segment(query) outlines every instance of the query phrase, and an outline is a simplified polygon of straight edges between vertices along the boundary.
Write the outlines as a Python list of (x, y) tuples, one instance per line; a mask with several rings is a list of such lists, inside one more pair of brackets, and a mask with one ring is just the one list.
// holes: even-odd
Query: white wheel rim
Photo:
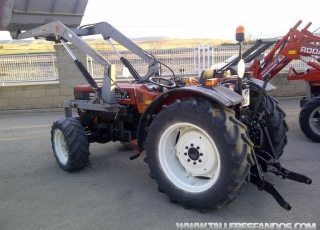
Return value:
[(54, 146), (55, 152), (59, 160), (62, 165), (66, 165), (66, 164), (68, 160), (68, 150), (64, 134), (58, 129), (54, 131), (54, 138), (53, 136)]
[[(210, 188), (218, 179), (220, 171), (220, 157), (216, 145), (208, 133), (196, 126), (190, 123), (176, 123), (165, 130), (160, 139), (158, 150), (161, 167), (168, 178), (174, 185), (185, 191), (196, 193), (202, 192)], [(179, 134), (179, 138), (176, 144), (177, 135)]]
[[(320, 122), (319, 120), (320, 116), (320, 107), (316, 109), (311, 113), (311, 114), (309, 118), (309, 124), (313, 132), (317, 134), (318, 135), (320, 135), (320, 126), (319, 122)], [(317, 115), (315, 114), (318, 113)]]

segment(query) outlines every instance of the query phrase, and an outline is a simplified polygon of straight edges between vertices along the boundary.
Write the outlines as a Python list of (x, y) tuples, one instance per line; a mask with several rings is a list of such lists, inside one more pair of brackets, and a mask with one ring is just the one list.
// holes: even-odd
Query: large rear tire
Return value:
[(299, 121), (300, 127), (305, 136), (315, 142), (319, 142), (320, 144), (320, 97), (315, 97), (306, 103), (305, 103), (300, 112), (299, 117)]
[[(262, 97), (262, 102), (258, 111), (259, 113), (266, 112), (265, 110), (270, 113), (263, 116), (263, 120), (265, 121), (267, 130), (274, 150), (277, 157), (280, 158), (284, 151), (284, 149), (288, 142), (287, 139), (287, 133), (289, 129), (287, 124), (285, 120), (286, 115), (284, 111), (280, 108), (276, 99), (266, 94)], [(269, 153), (272, 153), (269, 143), (266, 140), (261, 143), (260, 149)], [(255, 104), (251, 102), (250, 106), (252, 111), (255, 105)], [(255, 96), (251, 96), (252, 98)]]
[(84, 168), (88, 164), (89, 160), (89, 145), (87, 137), (85, 133), (84, 128), (79, 121), (75, 118), (71, 117), (67, 117), (54, 122), (52, 127), (51, 134), (52, 147), (54, 152), (54, 155), (59, 166), (64, 170), (70, 172), (76, 171)]
[(221, 208), (234, 200), (243, 189), (245, 185), (249, 180), (251, 164), (254, 165), (251, 154), (252, 144), (246, 134), (246, 126), (236, 119), (234, 111), (226, 108), (222, 108), (214, 105), (208, 101), (202, 99), (189, 98), (182, 100), (177, 100), (169, 106), (164, 106), (162, 110), (158, 114), (153, 116), (153, 120), (151, 124), (147, 129), (146, 152), (146, 161), (148, 164), (152, 175), (158, 184), (158, 190), (166, 193), (169, 197), (171, 201), (179, 202), (185, 207), (194, 207), (201, 211), (205, 210)]

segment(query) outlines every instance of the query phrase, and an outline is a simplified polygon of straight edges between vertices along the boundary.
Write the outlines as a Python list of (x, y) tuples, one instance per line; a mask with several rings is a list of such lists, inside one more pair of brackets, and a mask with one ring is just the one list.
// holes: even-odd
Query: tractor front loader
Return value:
[[(59, 166), (65, 171), (72, 172), (85, 168), (89, 161), (89, 145), (94, 142), (101, 143), (116, 141), (128, 144), (136, 151), (130, 159), (135, 159), (146, 152), (145, 161), (150, 169), (150, 177), (154, 179), (158, 185), (158, 190), (167, 194), (171, 202), (179, 203), (186, 208), (195, 208), (202, 211), (221, 208), (233, 201), (241, 192), (249, 181), (273, 196), (281, 207), (289, 211), (292, 206), (283, 198), (274, 185), (267, 181), (264, 175), (268, 172), (280, 177), (308, 184), (312, 183), (311, 178), (292, 172), (281, 165), (279, 160), (287, 143), (287, 135), (288, 127), (285, 121), (285, 113), (280, 109), (276, 100), (267, 94), (275, 87), (266, 82), (255, 78), (248, 72), (244, 72), (241, 49), (244, 33), (240, 28), (236, 36), (240, 46), (238, 72), (238, 76), (226, 78), (215, 78), (213, 70), (204, 70), (201, 80), (195, 83), (189, 79), (175, 76), (165, 77), (159, 76), (159, 65), (167, 66), (143, 50), (109, 24), (105, 22), (74, 28), (70, 28), (62, 21), (53, 21), (43, 25), (40, 21), (36, 28), (29, 28), (24, 32), (19, 32), (33, 20), (27, 18), (11, 32), (17, 40), (31, 37), (42, 38), (62, 44), (74, 60), (75, 63), (89, 84), (74, 87), (74, 99), (64, 101), (65, 117), (53, 123), (51, 134), (53, 152)], [(114, 66), (95, 51), (80, 37), (99, 34), (114, 48), (120, 59), (134, 78), (126, 83), (116, 83)], [(74, 55), (67, 45), (68, 41), (78, 47), (105, 67), (103, 83), (97, 84), (85, 67)], [(140, 75), (129, 62), (112, 44), (111, 39), (123, 45), (149, 64), (148, 71), (144, 76)], [(8, 22), (5, 28), (12, 28)], [(73, 117), (73, 110), (77, 115)], [(87, 2), (78, 0), (78, 3)], [(55, 4), (62, 1), (56, 0)]]

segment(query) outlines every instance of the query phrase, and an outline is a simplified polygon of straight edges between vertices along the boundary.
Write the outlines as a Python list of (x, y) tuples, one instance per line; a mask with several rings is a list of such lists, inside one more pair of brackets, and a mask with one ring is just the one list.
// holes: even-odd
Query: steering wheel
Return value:
[(169, 88), (174, 88), (176, 87), (176, 83), (174, 81), (159, 77), (150, 77), (148, 80), (152, 83), (159, 86)]

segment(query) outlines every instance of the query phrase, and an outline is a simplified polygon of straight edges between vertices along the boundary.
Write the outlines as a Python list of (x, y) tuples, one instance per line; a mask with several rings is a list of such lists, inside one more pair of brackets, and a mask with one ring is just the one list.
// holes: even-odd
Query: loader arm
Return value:
[[(276, 43), (277, 43), (278, 39), (260, 39), (256, 41), (256, 43), (242, 54), (242, 59), (243, 59), (245, 63), (249, 63), (254, 60), (264, 52), (270, 47)], [(216, 70), (217, 73), (220, 73), (228, 69), (228, 68), (232, 66), (236, 66), (240, 59), (241, 58), (237, 57), (225, 65), (221, 67), (222, 68)]]
[(311, 32), (307, 30), (310, 27), (311, 23), (309, 23), (300, 31), (297, 29), (302, 22), (300, 19), (296, 24), (286, 35), (282, 37), (264, 59), (264, 60), (257, 65), (257, 61), (255, 61), (248, 71), (253, 71), (253, 76), (258, 79), (263, 80), (268, 74), (270, 80), (284, 68), (293, 60), (300, 60), (306, 63), (310, 66), (320, 71), (320, 66), (315, 62), (309, 61), (305, 61), (302, 57), (311, 57), (319, 62), (320, 59), (316, 56), (319, 55), (320, 57), (320, 46), (315, 44), (320, 42), (320, 37), (314, 36)]
[[(107, 102), (110, 104), (115, 104), (114, 87), (112, 83), (115, 81), (115, 76), (110, 76), (110, 69), (111, 63), (105, 59), (85, 42), (71, 29), (67, 27), (59, 21), (55, 21), (24, 32), (17, 34), (16, 39), (22, 39), (34, 37), (35, 38), (43, 37), (48, 40), (52, 40), (63, 44), (67, 51), (73, 59), (75, 63), (90, 85), (94, 90), (98, 96), (102, 99), (102, 102)], [(94, 59), (99, 63), (104, 66), (103, 88), (101, 91), (98, 87), (95, 81), (87, 70), (81, 62), (79, 62), (75, 56), (65, 43), (67, 41), (68, 41)], [(90, 31), (86, 29), (77, 32), (84, 34), (86, 33), (90, 35)]]
[[(106, 22), (102, 22), (74, 29), (69, 28), (59, 21), (55, 21), (24, 32), (17, 34), (16, 39), (24, 39), (33, 37), (38, 38), (42, 37), (48, 40), (59, 42), (61, 42), (74, 60), (75, 63), (90, 85), (101, 99), (109, 104), (116, 104), (115, 95), (115, 88), (114, 90), (115, 76), (110, 75), (110, 69), (111, 63), (100, 55), (100, 54), (93, 49), (84, 41), (79, 37), (91, 35), (102, 35), (105, 41), (106, 39), (119, 56), (124, 65), (128, 68), (130, 72), (137, 82), (146, 82), (151, 76), (158, 76), (159, 70), (159, 63), (152, 57), (144, 51), (138, 46), (112, 26)], [(95, 81), (82, 63), (79, 62), (65, 43), (67, 41), (71, 43), (91, 57), (99, 63), (104, 66), (103, 89), (99, 90)], [(109, 39), (113, 39), (144, 60), (149, 64), (147, 73), (145, 76), (141, 77), (131, 65), (115, 48)]]
[[(141, 58), (148, 63), (148, 72), (143, 78), (142, 76), (142, 81), (145, 81), (150, 77), (154, 75), (158, 75), (159, 73), (159, 65), (157, 61), (137, 45), (107, 22), (101, 22), (96, 24), (85, 27), (88, 28), (90, 32), (91, 31), (92, 31), (92, 35), (95, 34), (101, 34), (103, 37), (103, 39), (108, 41), (114, 49), (115, 49), (109, 39), (111, 38)], [(115, 50), (120, 57), (120, 59), (123, 63), (129, 70), (130, 71), (131, 66), (124, 59), (120, 53)], [(134, 77), (139, 81), (139, 77), (135, 73)]]
[[(76, 46), (104, 66), (108, 66), (111, 64), (106, 60), (93, 49), (82, 40), (79, 36), (98, 35), (102, 35), (103, 39), (108, 41), (114, 49), (115, 49), (110, 40), (111, 38), (141, 58), (149, 64), (148, 70), (147, 74), (143, 78), (136, 74), (133, 74), (136, 80), (146, 81), (150, 77), (154, 75), (158, 75), (159, 71), (159, 65), (157, 61), (124, 35), (108, 23), (106, 22), (102, 22), (95, 24), (89, 25), (74, 29), (66, 27), (62, 22), (56, 21), (27, 31), (17, 35), (17, 39), (23, 39), (33, 37), (37, 38), (40, 37), (44, 37), (48, 40), (53, 40), (58, 41), (62, 38), (70, 42)], [(134, 71), (126, 59), (116, 50), (115, 50), (118, 55), (125, 66), (128, 67), (130, 72)]]
[(112, 64), (106, 60), (77, 35), (83, 36), (86, 32), (88, 36), (90, 34), (88, 29), (76, 30), (68, 28), (64, 24), (59, 21), (54, 22), (50, 23), (44, 25), (24, 32), (17, 35), (16, 39), (37, 38), (43, 37), (49, 40), (53, 40), (59, 43), (61, 39), (68, 41), (80, 49), (100, 63), (102, 66), (108, 66)]
[[(44, 2), (39, 0), (2, 0), (0, 4), (0, 31), (5, 30), (9, 31), (13, 39), (19, 39), (35, 37), (45, 37), (46, 39), (58, 42), (62, 39), (71, 42), (101, 64), (106, 67), (110, 66), (110, 63), (99, 55), (77, 36), (100, 35), (109, 42), (119, 56), (124, 65), (128, 68), (133, 77), (139, 82), (147, 81), (148, 78), (159, 73), (159, 63), (151, 56), (112, 26), (105, 22), (98, 23), (80, 27), (79, 29), (75, 29), (80, 25), (88, 0), (52, 0)], [(149, 65), (148, 73), (142, 79), (131, 65), (115, 48), (111, 43), (110, 38), (116, 41), (141, 58), (146, 61)], [(27, 31), (22, 34), (21, 31)]]

